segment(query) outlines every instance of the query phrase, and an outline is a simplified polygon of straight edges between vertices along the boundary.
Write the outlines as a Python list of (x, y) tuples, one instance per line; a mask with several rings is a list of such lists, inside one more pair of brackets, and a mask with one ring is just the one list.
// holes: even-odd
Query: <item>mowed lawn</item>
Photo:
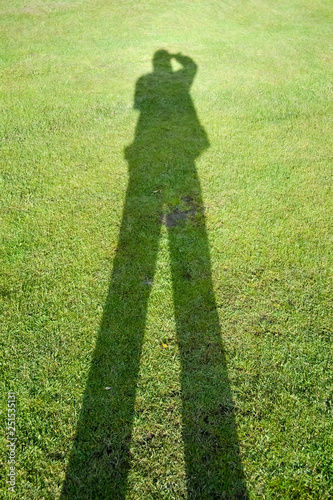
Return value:
[[(329, 499), (333, 497), (332, 273), (332, 69), (333, 5), (331, 0), (146, 0), (142, 2), (101, 0), (0, 0), (0, 208), (1, 263), (0, 274), (1, 498), (38, 499), (74, 498), (155, 499)], [(199, 67), (190, 91), (195, 109), (210, 145), (195, 161), (205, 213), (174, 228), (181, 235), (206, 225), (213, 293), (212, 314), (218, 313), (223, 354), (220, 358), (228, 387), (228, 410), (207, 417), (211, 428), (229, 421), (230, 434), (208, 452), (223, 463), (232, 441), (238, 460), (239, 489), (224, 477), (214, 491), (217, 468), (212, 474), (198, 463), (198, 478), (204, 482), (191, 491), (191, 467), (184, 428), (187, 419), (184, 376), (175, 311), (183, 306), (175, 300), (168, 228), (163, 224), (154, 276), (142, 276), (142, 293), (150, 292), (147, 307), (139, 321), (146, 320), (137, 374), (128, 376), (132, 386), (112, 400), (113, 382), (117, 377), (117, 349), (110, 355), (107, 348), (112, 338), (98, 345), (98, 338), (109, 311), (106, 305), (117, 249), (129, 175), (124, 151), (133, 141), (139, 112), (132, 107), (138, 78), (152, 71), (152, 57), (159, 48), (189, 56)], [(119, 495), (110, 495), (114, 463), (109, 463), (108, 414), (116, 404), (126, 409), (132, 432), (126, 436), (129, 466), (119, 480)], [(16, 493), (8, 491), (7, 391), (16, 392)], [(86, 450), (76, 451), (75, 440), (89, 423), (89, 398), (94, 398), (96, 435), (86, 436)], [(102, 378), (92, 376), (96, 344), (107, 360)], [(117, 257), (124, 286), (131, 283), (131, 265)], [(190, 210), (179, 197), (172, 200), (174, 212)], [(144, 248), (134, 248), (130, 258), (147, 260)], [(210, 386), (201, 385), (199, 397), (209, 398)], [(127, 411), (125, 401), (129, 392), (136, 403)], [(111, 430), (120, 437), (122, 422)], [(194, 260), (202, 258), (200, 248), (194, 251)]]

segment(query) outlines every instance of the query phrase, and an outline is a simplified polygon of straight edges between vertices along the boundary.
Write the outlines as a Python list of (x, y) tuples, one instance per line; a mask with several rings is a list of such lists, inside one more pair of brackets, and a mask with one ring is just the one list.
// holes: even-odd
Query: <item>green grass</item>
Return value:
[[(0, 383), (1, 387), (1, 498), (71, 498), (182, 499), (235, 498), (246, 490), (250, 499), (328, 499), (333, 497), (331, 287), (332, 251), (332, 3), (328, 0), (169, 1), (117, 2), (84, 0), (59, 2), (14, 0), (0, 3), (1, 255), (0, 279), (1, 331)], [(128, 201), (135, 230), (145, 213), (158, 215), (161, 205), (155, 196), (145, 197), (153, 177), (143, 178), (137, 193), (126, 197), (129, 175), (124, 150), (133, 142), (139, 113), (132, 108), (137, 78), (152, 71), (151, 62), (154, 52), (161, 48), (191, 56), (199, 68), (190, 93), (199, 119), (211, 144), (195, 162), (205, 211), (169, 230), (163, 225), (159, 241), (152, 222), (141, 226), (144, 246), (124, 223), (123, 210)], [(16, 494), (7, 491), (8, 453), (6, 437), (7, 391), (16, 391)], [(183, 175), (170, 190), (161, 210), (186, 209), (180, 195), (188, 182)], [(206, 470), (194, 444), (201, 431), (209, 451)], [(185, 336), (193, 328), (202, 333), (206, 362), (200, 360), (200, 342)], [(141, 333), (131, 346), (121, 344), (136, 327)], [(224, 401), (222, 417), (210, 409), (215, 399)], [(152, 285), (132, 283), (135, 276), (154, 280)], [(120, 473), (115, 479), (110, 472), (113, 466)], [(151, 144), (158, 145), (156, 131)], [(151, 163), (158, 161), (151, 152)]]

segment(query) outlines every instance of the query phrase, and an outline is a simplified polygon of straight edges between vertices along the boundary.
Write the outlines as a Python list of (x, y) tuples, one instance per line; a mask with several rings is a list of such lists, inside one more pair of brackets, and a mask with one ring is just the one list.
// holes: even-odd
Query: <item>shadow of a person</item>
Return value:
[[(95, 498), (124, 499), (130, 462), (129, 450), (133, 421), (135, 397), (150, 287), (143, 283), (153, 279), (162, 223), (168, 228), (168, 241), (171, 263), (173, 298), (181, 365), (182, 432), (184, 445), (187, 489), (188, 499), (248, 498), (241, 462), (232, 399), (221, 338), (221, 332), (212, 283), (210, 257), (200, 185), (195, 166), (195, 160), (209, 145), (206, 134), (198, 119), (189, 91), (198, 67), (191, 58), (180, 54), (172, 55), (164, 50), (158, 50), (153, 57), (153, 72), (140, 78), (136, 84), (134, 108), (140, 111), (133, 143), (125, 149), (125, 157), (129, 165), (129, 179), (118, 244), (110, 285), (83, 403), (79, 424), (62, 493), (62, 498)], [(171, 64), (173, 57), (182, 68), (173, 72)]]

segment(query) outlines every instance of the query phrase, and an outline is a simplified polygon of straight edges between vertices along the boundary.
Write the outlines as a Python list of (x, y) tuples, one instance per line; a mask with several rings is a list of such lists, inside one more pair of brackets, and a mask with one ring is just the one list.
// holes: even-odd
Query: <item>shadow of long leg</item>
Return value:
[(95, 499), (125, 499), (128, 472), (130, 464), (129, 446), (131, 437), (136, 389), (150, 287), (143, 283), (146, 278), (153, 277), (160, 230), (158, 212), (153, 210), (150, 202), (144, 199), (137, 182), (133, 179), (129, 184), (109, 291), (106, 302), (98, 338), (89, 375), (76, 436), (62, 493), (62, 498)]
[[(182, 413), (183, 436), (185, 453), (188, 499), (192, 500), (197, 499), (246, 499), (247, 495), (240, 455), (232, 398), (221, 337), (221, 331), (212, 283), (209, 247), (201, 199), (196, 198), (197, 212), (195, 216), (175, 227), (170, 227), (168, 234), (170, 252), (177, 334), (181, 359)], [(195, 180), (194, 192), (199, 193), (199, 181)]]

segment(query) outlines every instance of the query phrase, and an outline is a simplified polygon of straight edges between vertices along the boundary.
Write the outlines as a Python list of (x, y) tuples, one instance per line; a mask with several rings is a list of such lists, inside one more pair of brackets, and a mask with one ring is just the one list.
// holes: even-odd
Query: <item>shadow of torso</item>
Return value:
[(143, 76), (137, 81), (135, 93), (134, 106), (140, 113), (137, 124), (133, 143), (125, 149), (125, 156), (129, 165), (130, 182), (138, 183), (142, 194), (142, 178), (146, 186), (143, 192), (159, 189), (162, 195), (163, 202), (168, 204), (169, 198), (189, 195), (189, 183), (196, 183), (195, 159), (210, 145), (206, 134), (198, 119), (189, 91), (196, 72), (196, 64), (189, 58), (185, 58), (184, 67), (177, 71), (156, 71)]

